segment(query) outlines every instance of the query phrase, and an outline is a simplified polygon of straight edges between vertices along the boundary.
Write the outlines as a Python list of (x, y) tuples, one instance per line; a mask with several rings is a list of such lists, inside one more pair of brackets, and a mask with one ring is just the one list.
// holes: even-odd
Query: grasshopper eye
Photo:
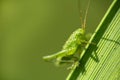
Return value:
[(80, 28), (76, 31), (78, 36), (84, 35), (85, 34), (85, 30), (81, 28)]
[(85, 30), (84, 29), (80, 29), (79, 33), (80, 31), (80, 34), (85, 34)]

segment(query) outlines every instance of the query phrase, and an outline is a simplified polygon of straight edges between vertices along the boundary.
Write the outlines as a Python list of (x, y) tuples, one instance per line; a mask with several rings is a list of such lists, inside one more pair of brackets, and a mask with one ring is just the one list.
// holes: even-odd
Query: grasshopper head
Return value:
[(84, 40), (85, 38), (85, 30), (81, 28), (80, 28), (76, 30), (75, 33), (76, 39), (80, 40)]
[(76, 33), (79, 35), (84, 35), (85, 34), (85, 30), (81, 28), (77, 29)]

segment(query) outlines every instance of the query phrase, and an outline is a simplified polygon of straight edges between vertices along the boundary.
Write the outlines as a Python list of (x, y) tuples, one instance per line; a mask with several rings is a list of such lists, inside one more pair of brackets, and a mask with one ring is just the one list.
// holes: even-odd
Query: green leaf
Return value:
[(97, 28), (95, 32), (90, 40), (90, 42), (93, 42), (97, 45), (89, 44), (86, 47), (86, 48), (87, 49), (82, 52), (81, 58), (79, 62), (80, 62), (80, 66), (78, 67), (77, 67), (70, 72), (66, 80), (120, 80), (120, 0), (113, 0), (113, 1), (105, 15), (100, 23)]

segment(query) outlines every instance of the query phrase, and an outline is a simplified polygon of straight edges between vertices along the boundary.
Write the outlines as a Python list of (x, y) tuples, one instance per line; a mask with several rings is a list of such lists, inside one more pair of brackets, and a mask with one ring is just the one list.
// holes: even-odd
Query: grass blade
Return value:
[(96, 43), (96, 46), (91, 44), (86, 46), (86, 50), (84, 51), (83, 52), (81, 56), (82, 56), (80, 60), (80, 65), (81, 66), (77, 67), (71, 71), (66, 80), (120, 80), (119, 75), (120, 77), (120, 1), (118, 0), (114, 0), (110, 6), (108, 10), (100, 23), (97, 28), (90, 41)]

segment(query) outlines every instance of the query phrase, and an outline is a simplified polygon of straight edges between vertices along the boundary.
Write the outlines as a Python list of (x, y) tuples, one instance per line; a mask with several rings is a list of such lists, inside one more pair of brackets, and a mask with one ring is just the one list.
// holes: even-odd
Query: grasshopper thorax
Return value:
[(71, 36), (70, 34), (70, 36), (66, 42), (63, 47), (63, 49), (67, 49), (71, 47), (77, 47), (79, 44), (80, 43), (82, 42), (80, 41), (85, 39), (85, 33), (84, 29), (80, 28), (79, 28), (73, 32)]

